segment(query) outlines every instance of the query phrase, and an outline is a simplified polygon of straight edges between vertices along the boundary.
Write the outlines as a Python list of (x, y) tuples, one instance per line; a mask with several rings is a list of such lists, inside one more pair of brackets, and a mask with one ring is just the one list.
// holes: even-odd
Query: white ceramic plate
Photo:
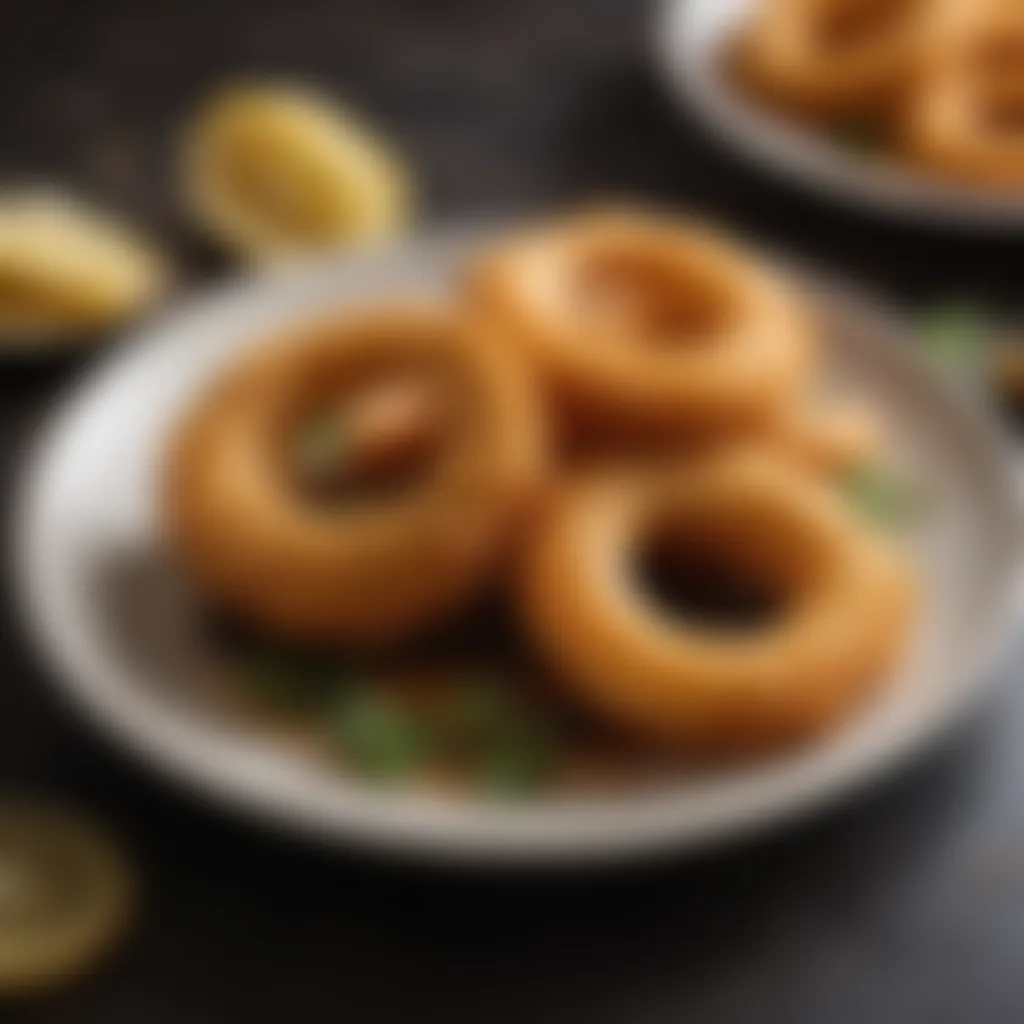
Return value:
[(192, 790), (286, 828), (334, 842), (369, 844), (395, 852), (495, 863), (610, 859), (734, 837), (817, 808), (902, 760), (961, 716), (975, 696), (1012, 618), (1018, 549), (1016, 493), (1000, 439), (986, 417), (915, 358), (896, 327), (862, 300), (820, 285), (812, 289), (827, 324), (828, 357), (841, 383), (870, 397), (890, 423), (895, 454), (929, 494), (932, 508), (914, 541), (926, 595), (923, 624), (905, 664), (877, 702), (824, 742), (759, 765), (686, 778), (644, 794), (513, 807), (460, 804), (422, 796), (387, 795), (362, 787), (326, 767), (247, 731), (213, 710), (188, 683), (204, 655), (186, 600), (165, 557), (155, 498), (166, 434), (182, 407), (225, 362), (277, 326), (346, 302), (444, 289), (482, 232), (460, 231), (423, 238), (387, 252), (336, 260), (217, 290), (145, 328), (77, 389), (42, 434), (29, 460), (15, 538), (28, 619), (62, 689), (114, 739)]
[(655, 41), (658, 62), (673, 94), (699, 115), (715, 133), (754, 163), (777, 171), (803, 185), (846, 202), (870, 207), (880, 212), (942, 225), (1003, 232), (1024, 230), (1024, 197), (1001, 196), (944, 184), (878, 159), (860, 158), (819, 135), (787, 123), (756, 106), (739, 94), (725, 74), (721, 57), (723, 46), (759, 0), (663, 0)]

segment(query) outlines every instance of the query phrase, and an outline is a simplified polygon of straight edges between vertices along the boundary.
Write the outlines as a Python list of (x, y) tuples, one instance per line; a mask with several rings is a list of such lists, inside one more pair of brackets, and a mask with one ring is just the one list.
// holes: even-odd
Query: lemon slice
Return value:
[(406, 170), (386, 145), (353, 115), (298, 87), (258, 85), (231, 89), (213, 98), (187, 133), (184, 152), (186, 198), (196, 219), (217, 241), (245, 257), (257, 261), (276, 260), (348, 244), (367, 243), (398, 232), (409, 219), (411, 190)]
[(161, 256), (126, 226), (63, 193), (52, 191), (29, 191), (0, 197), (0, 339), (21, 340), (81, 333), (111, 325), (141, 310), (158, 296), (167, 284), (167, 268)]
[(54, 986), (93, 965), (121, 937), (131, 917), (135, 890), (134, 875), (123, 853), (93, 825), (63, 810), (36, 802), (6, 800), (0, 803), (0, 993), (27, 993)]

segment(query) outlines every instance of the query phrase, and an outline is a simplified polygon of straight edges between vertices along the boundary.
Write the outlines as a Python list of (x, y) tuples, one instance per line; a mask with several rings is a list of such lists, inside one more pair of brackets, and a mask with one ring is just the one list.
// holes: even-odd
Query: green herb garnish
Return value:
[(293, 455), (295, 467), (302, 476), (310, 480), (325, 480), (335, 475), (340, 468), (345, 446), (345, 430), (341, 417), (334, 415), (325, 415), (312, 420), (300, 428), (294, 440)]
[(332, 731), (341, 753), (362, 776), (379, 781), (396, 781), (410, 776), (425, 764), (432, 748), (429, 731), (414, 710), (383, 694), (376, 692), (368, 685), (361, 685), (343, 694), (332, 714)]
[(903, 528), (919, 521), (928, 507), (924, 493), (908, 479), (887, 467), (872, 464), (857, 469), (845, 479), (845, 492), (853, 504), (872, 522), (888, 528)]
[(447, 743), (460, 748), (484, 742), (494, 733), (501, 730), (518, 711), (508, 686), (492, 678), (482, 676), (469, 678), (455, 686), (440, 703), (436, 711), (437, 727)]
[(984, 315), (977, 305), (967, 302), (943, 304), (929, 312), (922, 321), (920, 333), (928, 354), (939, 365), (945, 368), (960, 370), (976, 368), (988, 329)]
[(294, 711), (306, 709), (317, 701), (323, 689), (318, 680), (312, 678), (307, 666), (300, 659), (289, 656), (286, 652), (277, 650), (263, 650), (251, 653), (243, 661), (241, 677), (249, 693), (262, 704), (273, 709)]
[(452, 694), (443, 722), (446, 745), (463, 759), (464, 769), (471, 783), (479, 790), (502, 798), (527, 796), (542, 788), (551, 778), (559, 750), (557, 731), (538, 709), (532, 706), (516, 691), (513, 684), (488, 677), (469, 679)]
[(550, 783), (557, 765), (559, 746), (554, 731), (538, 722), (521, 724), (501, 737), (488, 749), (483, 752), (473, 767), (477, 785), (482, 791), (501, 798), (520, 798), (532, 795)]

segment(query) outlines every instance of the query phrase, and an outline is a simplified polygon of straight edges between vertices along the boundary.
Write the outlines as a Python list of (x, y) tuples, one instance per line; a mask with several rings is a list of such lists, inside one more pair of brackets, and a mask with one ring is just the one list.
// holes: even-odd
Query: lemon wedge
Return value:
[(88, 332), (114, 324), (145, 308), (164, 290), (168, 277), (166, 264), (156, 250), (123, 224), (79, 200), (58, 191), (34, 190), (0, 196), (0, 340), (28, 340)]
[(51, 805), (27, 800), (0, 800), (0, 993), (27, 993), (50, 988), (91, 967), (122, 936), (131, 918), (135, 892), (135, 876), (123, 852), (100, 830), (77, 815)]
[(254, 85), (228, 89), (212, 99), (186, 134), (184, 153), (186, 199), (196, 220), (217, 242), (253, 261), (279, 260), (340, 246), (373, 242), (397, 233), (409, 220), (412, 190), (405, 168), (387, 146), (353, 115), (306, 89), (288, 86)]

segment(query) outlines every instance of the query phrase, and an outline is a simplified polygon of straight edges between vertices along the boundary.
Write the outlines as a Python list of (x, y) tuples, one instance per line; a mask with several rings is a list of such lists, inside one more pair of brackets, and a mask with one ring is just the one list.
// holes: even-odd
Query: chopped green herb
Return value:
[(552, 725), (516, 691), (514, 683), (487, 676), (466, 678), (456, 686), (436, 711), (436, 733), (440, 756), (460, 766), (460, 770), (474, 788), (500, 798), (524, 797), (541, 789), (551, 779), (559, 748), (558, 738)]
[(299, 430), (295, 439), (293, 454), (296, 467), (302, 475), (312, 480), (323, 479), (330, 476), (339, 469), (344, 449), (345, 435), (341, 418), (335, 415), (324, 415), (309, 422)]
[(947, 304), (936, 308), (927, 314), (922, 323), (920, 333), (929, 355), (940, 365), (949, 369), (971, 369), (975, 367), (988, 329), (983, 313), (978, 306), (967, 302)]
[(459, 745), (485, 740), (496, 731), (500, 731), (519, 710), (507, 686), (490, 677), (473, 677), (461, 683), (452, 689), (437, 711), (438, 725), (440, 731), (447, 741)]
[(250, 654), (244, 661), (241, 674), (248, 691), (261, 703), (268, 707), (283, 710), (298, 710), (308, 707), (318, 697), (318, 688), (300, 663), (279, 651), (260, 651)]
[(395, 781), (408, 777), (424, 765), (430, 752), (431, 746), (428, 730), (412, 709), (403, 706), (397, 701), (374, 691), (371, 687), (363, 685), (343, 694), (335, 710), (332, 723), (334, 736), (341, 753), (362, 776), (381, 781)]
[(495, 796), (505, 798), (521, 798), (534, 794), (550, 782), (557, 764), (558, 748), (557, 738), (552, 730), (537, 722), (522, 724), (502, 737), (489, 749), (483, 752), (475, 766), (475, 775), (480, 789)]
[(845, 490), (852, 503), (870, 520), (879, 525), (894, 528), (901, 528), (919, 521), (926, 510), (926, 495), (910, 481), (885, 466), (869, 465), (855, 471), (845, 480)]
[(846, 149), (862, 154), (876, 153), (885, 148), (886, 141), (883, 123), (879, 119), (863, 117), (853, 117), (839, 120), (833, 127), (833, 135), (837, 142)]

